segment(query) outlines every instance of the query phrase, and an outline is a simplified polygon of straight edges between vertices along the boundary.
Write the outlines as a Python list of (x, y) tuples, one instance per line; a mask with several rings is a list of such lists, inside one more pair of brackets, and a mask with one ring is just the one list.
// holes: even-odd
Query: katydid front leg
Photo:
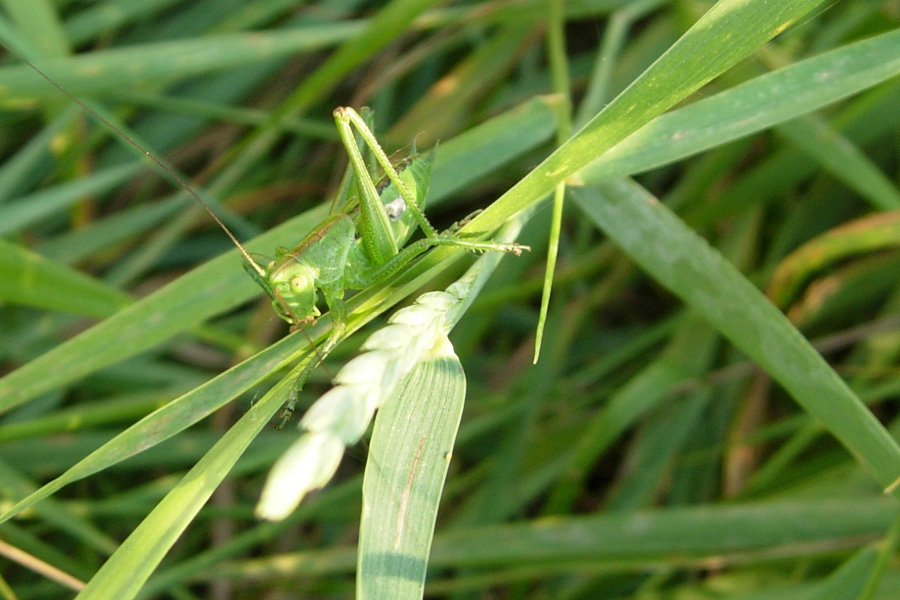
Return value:
[(343, 299), (343, 289), (333, 291), (323, 290), (332, 318), (332, 328), (324, 343), (315, 352), (315, 356), (311, 358), (295, 377), (288, 396), (281, 413), (281, 421), (276, 428), (280, 430), (289, 422), (293, 414), (303, 386), (315, 369), (343, 338), (346, 328), (346, 311)]

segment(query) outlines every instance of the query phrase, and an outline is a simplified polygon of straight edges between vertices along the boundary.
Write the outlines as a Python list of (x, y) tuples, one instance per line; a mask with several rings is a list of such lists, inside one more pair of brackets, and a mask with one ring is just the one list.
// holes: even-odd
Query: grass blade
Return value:
[(436, 348), (432, 357), (419, 363), (406, 379), (398, 396), (381, 409), (376, 418), (363, 488), (363, 514), (360, 531), (357, 598), (417, 599), (422, 597), (426, 570), (440, 497), (462, 412), (465, 396), (465, 377), (458, 359), (445, 337), (440, 348)]
[(869, 471), (887, 492), (898, 494), (896, 487), (900, 473), (900, 446), (849, 388), (784, 316), (742, 275), (704, 241), (639, 186), (629, 181), (617, 180), (605, 184), (573, 190), (575, 201), (607, 234), (660, 283), (672, 290), (763, 368), (790, 393), (801, 406), (825, 425)]

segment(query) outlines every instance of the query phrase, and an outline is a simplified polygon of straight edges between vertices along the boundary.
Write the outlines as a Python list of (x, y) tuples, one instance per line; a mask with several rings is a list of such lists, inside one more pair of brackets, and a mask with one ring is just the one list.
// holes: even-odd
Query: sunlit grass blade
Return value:
[[(508, 191), (466, 228), (473, 232), (487, 232), (491, 222), (513, 214), (549, 193), (554, 186), (598, 157), (655, 117), (756, 50), (763, 44), (820, 4), (823, 0), (786, 0), (775, 6), (761, 0), (721, 0), (637, 79), (577, 133)], [(717, 48), (715, 53), (708, 52), (708, 48)]]
[(218, 443), (192, 468), (128, 537), (91, 579), (85, 588), (77, 597), (82, 600), (93, 599), (127, 600), (135, 596), (169, 550), (206, 502), (250, 443), (281, 406), (293, 379), (285, 378), (247, 411), (222, 437)]

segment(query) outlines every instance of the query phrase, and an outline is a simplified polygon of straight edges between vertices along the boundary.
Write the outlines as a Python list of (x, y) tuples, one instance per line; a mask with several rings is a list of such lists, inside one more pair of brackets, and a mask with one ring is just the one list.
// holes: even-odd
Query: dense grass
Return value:
[[(427, 213), (440, 229), (484, 208), (462, 231), (469, 236), (518, 235), (534, 252), (503, 259), (449, 335), (466, 373), (465, 404), (429, 555), (428, 531), (394, 563), (377, 524), (365, 529), (360, 591), (398, 564), (412, 598), (427, 562), (426, 596), (461, 598), (895, 598), (900, 579), (895, 556), (900, 448), (897, 444), (898, 271), (900, 7), (895, 1), (743, 0), (601, 0), (439, 4), (424, 1), (299, 3), (263, 1), (43, 3), (4, 3), (0, 39), (187, 177), (252, 251), (272, 255), (276, 246), (291, 246), (323, 219), (346, 164), (330, 114), (336, 105), (370, 106), (388, 153), (438, 144)], [(453, 435), (460, 381), (428, 397), (429, 415), (418, 401), (443, 386), (418, 371), (375, 429), (379, 437), (348, 449), (335, 479), (281, 523), (259, 523), (252, 514), (268, 469), (299, 433), (273, 427), (295, 363), (311, 356), (304, 333), (290, 334), (241, 267), (237, 252), (187, 194), (156, 175), (151, 163), (15, 57), (0, 64), (0, 333), (3, 376), (0, 380), (0, 554), (25, 553), (0, 564), (0, 598), (71, 598), (78, 582), (57, 582), (50, 567), (88, 584), (84, 598), (342, 598), (354, 595), (364, 470), (367, 503), (380, 496), (403, 526), (431, 514), (407, 502), (406, 474), (423, 470), (423, 440)], [(348, 338), (305, 387), (301, 412), (328, 388), (329, 380), (391, 313), (426, 290), (444, 290), (473, 262), (467, 254), (441, 247), (397, 277), (352, 298)], [(556, 275), (540, 362), (531, 366), (554, 195), (565, 198)], [(331, 328), (326, 317), (306, 334), (319, 339)]]

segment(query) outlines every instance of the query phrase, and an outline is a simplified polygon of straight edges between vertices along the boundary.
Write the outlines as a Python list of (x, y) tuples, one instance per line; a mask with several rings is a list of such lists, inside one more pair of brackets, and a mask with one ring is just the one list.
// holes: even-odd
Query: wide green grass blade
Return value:
[(873, 87), (900, 74), (900, 31), (891, 31), (840, 48), (755, 78), (749, 81), (658, 117), (579, 172), (578, 177), (586, 183), (596, 183), (608, 178), (638, 173), (673, 162), (814, 111), (848, 96)]
[(109, 287), (105, 284), (85, 274), (57, 262), (50, 261), (35, 253), (11, 242), (0, 239), (0, 300), (41, 308), (98, 317), (109, 315), (131, 303), (131, 297), (127, 294)]
[(895, 501), (888, 499), (876, 499), (844, 501), (834, 500), (765, 502), (719, 506), (685, 507), (549, 519), (518, 524), (504, 524), (447, 531), (436, 537), (432, 554), (432, 565), (436, 568), (458, 568), (468, 566), (492, 567), (533, 565), (560, 566), (560, 561), (613, 560), (620, 569), (661, 560), (681, 562), (701, 561), (714, 556), (721, 560), (748, 560), (753, 551), (800, 551), (799, 546), (809, 543), (824, 542), (820, 547), (824, 553), (857, 535), (876, 536), (890, 526), (896, 513)]
[(64, 33), (61, 20), (53, 3), (46, 0), (27, 1), (19, 0), (10, 0), (3, 5), (11, 19), (15, 22), (19, 30), (28, 37), (43, 56), (64, 56), (70, 52), (68, 41)]
[[(459, 425), (465, 399), (466, 381), (460, 362), (444, 332), (449, 331), (458, 323), (503, 257), (504, 253), (487, 253), (468, 269), (465, 275), (448, 287), (439, 311), (431, 312), (432, 318), (442, 318), (442, 323), (428, 323), (441, 332), (413, 370), (407, 375), (395, 397), (385, 402), (376, 417), (363, 487), (363, 504), (358, 557), (357, 596), (361, 598), (421, 598), (438, 508)], [(524, 215), (500, 231), (495, 239), (499, 242), (510, 242), (519, 236)]]
[(256, 403), (223, 435), (221, 439), (179, 482), (128, 537), (104, 565), (96, 573), (77, 597), (83, 600), (94, 599), (126, 600), (134, 598), (168, 551), (195, 517), (247, 447), (281, 406), (292, 380), (286, 378)]
[(423, 594), (425, 576), (438, 507), (465, 400), (465, 377), (458, 359), (445, 337), (441, 349), (435, 349), (434, 355), (420, 362), (407, 377), (397, 397), (383, 407), (376, 417), (364, 482), (357, 579), (357, 599), (420, 599)]
[[(812, 499), (663, 508), (616, 514), (599, 514), (559, 517), (513, 523), (459, 527), (436, 534), (429, 564), (434, 569), (480, 569), (492, 575), (490, 581), (498, 585), (518, 580), (525, 568), (531, 577), (583, 569), (586, 564), (611, 572), (628, 573), (643, 568), (656, 569), (661, 564), (706, 567), (711, 559), (719, 565), (748, 565), (771, 561), (773, 556), (831, 556), (839, 548), (857, 546), (860, 539), (875, 539), (890, 527), (897, 513), (894, 499), (868, 497), (849, 499)], [(262, 579), (268, 575), (301, 572), (307, 577), (330, 573), (347, 573), (353, 569), (353, 547), (329, 549), (325, 552), (295, 552), (262, 559), (252, 559), (198, 575), (195, 581), (206, 581), (225, 574)]]
[(695, 233), (639, 186), (629, 181), (617, 180), (601, 185), (573, 190), (573, 197), (585, 213), (656, 280), (679, 296), (779, 382), (805, 410), (818, 419), (838, 438), (869, 471), (886, 491), (897, 494), (896, 484), (900, 475), (900, 446), (811, 345), (763, 295), (760, 291)]
[(491, 224), (504, 219), (543, 197), (558, 183), (585, 166), (657, 116), (756, 50), (763, 44), (820, 4), (823, 0), (785, 0), (775, 5), (764, 0), (721, 0), (636, 80), (583, 128), (506, 193), (467, 227), (467, 231), (486, 233), (492, 230)]
[[(185, 40), (150, 43), (133, 47), (99, 50), (73, 57), (38, 61), (37, 66), (56, 82), (75, 96), (114, 90), (137, 84), (158, 84), (175, 82), (186, 78), (253, 64), (302, 52), (311, 52), (332, 46), (358, 35), (366, 26), (365, 22), (348, 21), (329, 25), (320, 24), (283, 30), (201, 37)], [(57, 97), (59, 93), (26, 64), (0, 68), (0, 87), (5, 90), (0, 105), (9, 108), (30, 106), (39, 101)], [(153, 61), (144, 60), (149, 55), (154, 57)]]

